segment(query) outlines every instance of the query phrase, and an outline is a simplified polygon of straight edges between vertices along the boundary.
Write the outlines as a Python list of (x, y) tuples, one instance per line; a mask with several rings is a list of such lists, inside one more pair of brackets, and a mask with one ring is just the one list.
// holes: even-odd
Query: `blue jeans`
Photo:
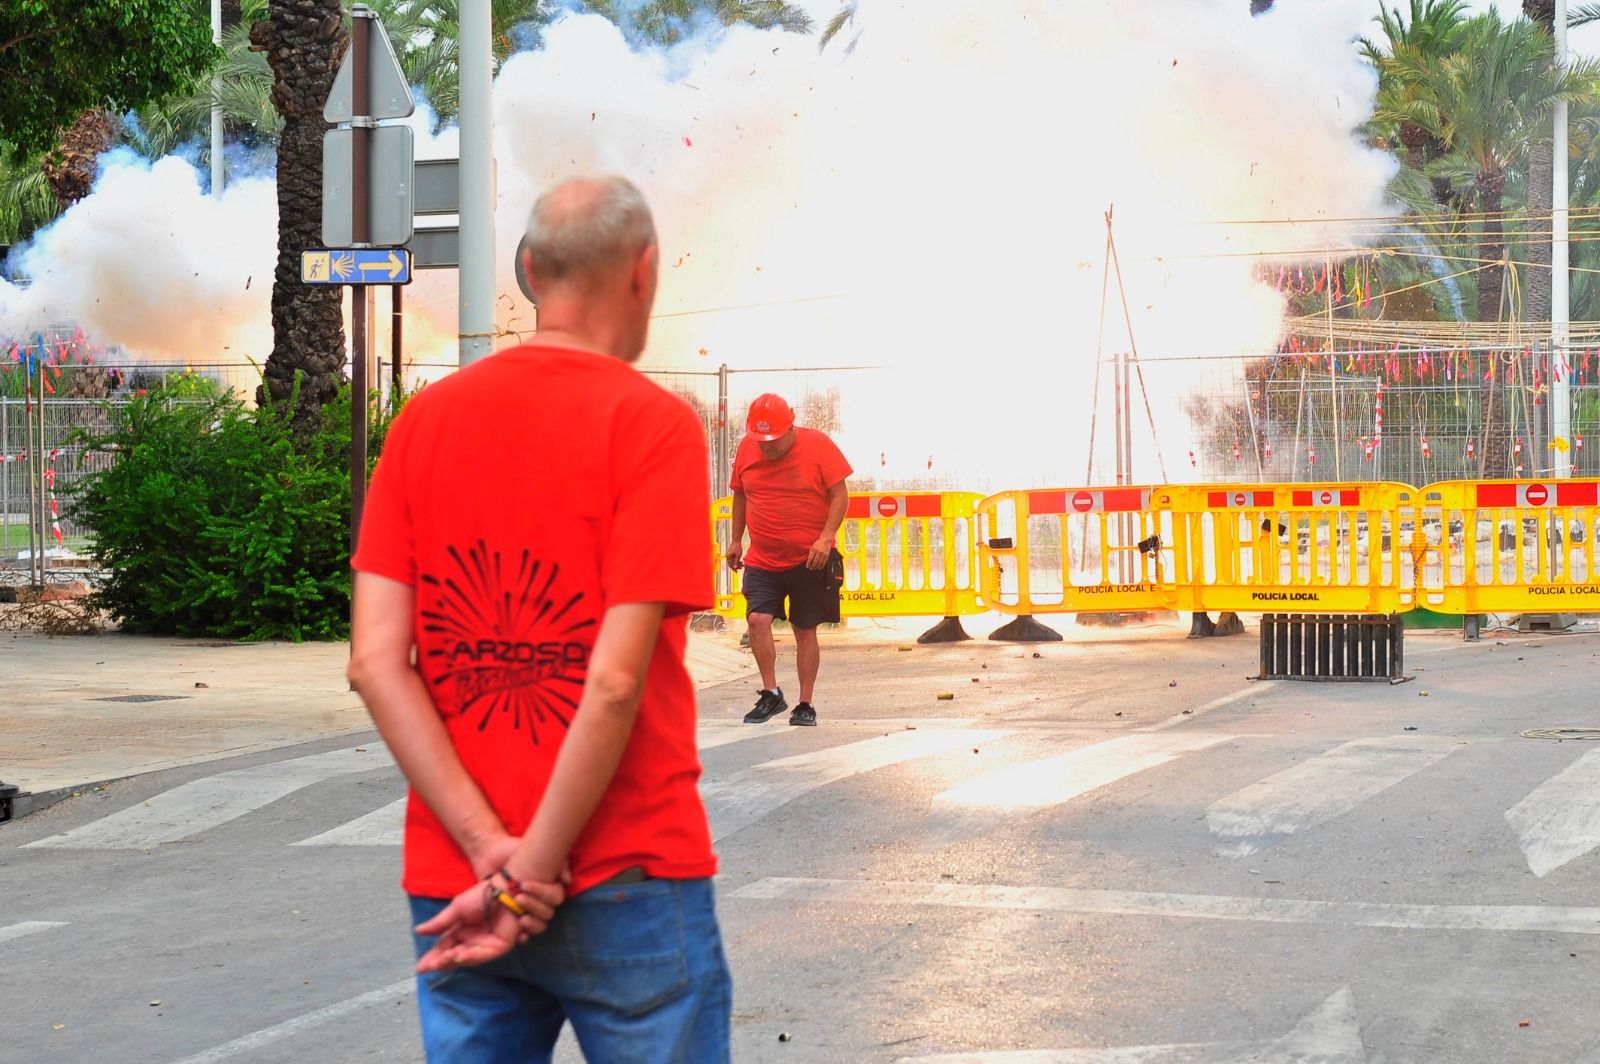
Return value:
[[(546, 930), (503, 957), (484, 965), (418, 976), (418, 1000), (426, 1059), (436, 1064), (548, 1064), (564, 1020), (571, 1022), (586, 1059), (597, 1064), (724, 1064), (730, 1060), (731, 982), (716, 917), (712, 880), (649, 880), (637, 884), (595, 888), (566, 901)], [(433, 917), (448, 900), (413, 896), (410, 901), (414, 925)], [(418, 956), (431, 946), (435, 937), (414, 935)]]

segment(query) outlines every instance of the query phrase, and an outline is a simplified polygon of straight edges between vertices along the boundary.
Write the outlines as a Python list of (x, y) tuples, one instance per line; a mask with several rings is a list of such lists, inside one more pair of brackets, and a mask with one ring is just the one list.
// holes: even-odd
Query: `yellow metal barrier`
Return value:
[(1166, 489), (1138, 487), (1050, 489), (1000, 492), (978, 503), (980, 555), (982, 559), (983, 601), (989, 608), (1011, 615), (1124, 612), (1180, 608), (1182, 590), (1174, 578), (1183, 565), (1184, 540), (1174, 540), (1172, 516), (1156, 497)]
[[(967, 616), (991, 609), (1014, 616), (1148, 611), (1387, 614), (1422, 606), (1439, 613), (1600, 611), (1600, 574), (1594, 541), (1600, 532), (1600, 480), (1445, 482), (1418, 489), (1398, 483), (1182, 485), (1001, 491), (985, 498), (966, 492), (852, 495), (839, 543), (846, 562), (843, 616)], [(739, 576), (721, 561), (731, 529), (731, 499), (713, 504), (718, 614), (742, 616)]]
[[(837, 544), (846, 564), (841, 606), (843, 617), (956, 617), (980, 613), (975, 511), (981, 496), (968, 492), (912, 492), (896, 494), (852, 494)], [(732, 499), (723, 497), (712, 505), (714, 564), (717, 584), (716, 613), (730, 617), (743, 617), (740, 574), (729, 570), (723, 560), (731, 533)]]
[(1458, 481), (1433, 484), (1419, 491), (1427, 547), (1416, 595), (1419, 604), (1441, 613), (1600, 611), (1600, 574), (1596, 567), (1595, 538), (1600, 512), (1600, 480), (1572, 479), (1551, 481)]
[(1416, 489), (1397, 483), (1372, 482), (1355, 484), (1217, 484), (1164, 487), (1155, 493), (1157, 506), (1171, 511), (1186, 547), (1174, 552), (1180, 567), (1174, 578), (1182, 588), (1180, 608), (1199, 612), (1222, 611), (1337, 613), (1392, 613), (1410, 607), (1413, 582)]

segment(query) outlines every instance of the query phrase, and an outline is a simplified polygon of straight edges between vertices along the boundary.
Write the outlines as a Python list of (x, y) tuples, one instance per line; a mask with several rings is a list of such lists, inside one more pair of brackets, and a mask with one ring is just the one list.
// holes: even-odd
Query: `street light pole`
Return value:
[(461, 0), (459, 28), (459, 149), (460, 201), (459, 224), (459, 364), (463, 367), (493, 352), (494, 308), (494, 198), (492, 148), (492, 89), (491, 0)]
[[(1555, 105), (1552, 146), (1553, 172), (1551, 235), (1551, 346), (1552, 362), (1550, 408), (1550, 438), (1571, 444), (1570, 362), (1567, 349), (1570, 311), (1569, 300), (1569, 223), (1568, 106), (1564, 99)], [(1554, 32), (1555, 60), (1558, 69), (1565, 72), (1567, 64), (1567, 0), (1555, 0)], [(1553, 472), (1558, 478), (1571, 476), (1571, 450), (1559, 445), (1553, 449)]]
[[(220, 195), (225, 185), (223, 146), (224, 133), (223, 114), (220, 104), (221, 78), (220, 71), (212, 78), (212, 102), (210, 114), (210, 141), (211, 195)], [(222, 39), (222, 13), (221, 0), (211, 0), (211, 16), (214, 43), (220, 46)]]

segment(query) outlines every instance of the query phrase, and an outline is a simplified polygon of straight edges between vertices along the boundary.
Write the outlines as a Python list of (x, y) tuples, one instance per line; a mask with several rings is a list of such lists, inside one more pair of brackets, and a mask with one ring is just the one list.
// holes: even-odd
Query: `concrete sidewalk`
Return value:
[[(348, 643), (235, 643), (113, 634), (77, 637), (0, 633), (0, 780), (33, 795), (17, 804), (18, 816), (86, 785), (194, 763), (281, 747), (369, 729), (372, 722), (344, 679)], [(696, 633), (690, 635), (688, 663), (698, 690), (742, 677), (754, 670), (748, 653), (737, 648), (737, 635)]]

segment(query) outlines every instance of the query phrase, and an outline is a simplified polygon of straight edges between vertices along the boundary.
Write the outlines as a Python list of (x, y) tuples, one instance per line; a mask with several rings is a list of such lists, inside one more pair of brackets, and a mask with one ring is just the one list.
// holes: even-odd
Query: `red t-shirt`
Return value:
[(746, 495), (746, 518), (751, 544), (744, 558), (746, 564), (763, 570), (778, 571), (803, 565), (827, 522), (829, 490), (849, 477), (853, 469), (829, 436), (815, 429), (798, 428), (795, 443), (783, 458), (773, 461), (764, 459), (756, 441), (747, 436), (741, 441), (734, 461), (730, 484), (732, 490)]
[[(510, 833), (522, 835), (537, 808), (584, 687), (587, 663), (606, 609), (613, 604), (662, 601), (667, 607), (634, 729), (611, 785), (569, 854), (576, 893), (636, 865), (658, 878), (700, 878), (716, 873), (708, 823), (699, 794), (694, 690), (684, 663), (688, 612), (713, 603), (707, 450), (700, 422), (689, 406), (617, 359), (573, 350), (526, 346), (501, 352), (413, 396), (392, 426), (367, 497), (355, 568), (415, 586), (417, 665), (462, 762)], [(413, 790), (406, 815), (403, 886), (411, 895), (452, 896), (475, 882), (469, 861)]]

